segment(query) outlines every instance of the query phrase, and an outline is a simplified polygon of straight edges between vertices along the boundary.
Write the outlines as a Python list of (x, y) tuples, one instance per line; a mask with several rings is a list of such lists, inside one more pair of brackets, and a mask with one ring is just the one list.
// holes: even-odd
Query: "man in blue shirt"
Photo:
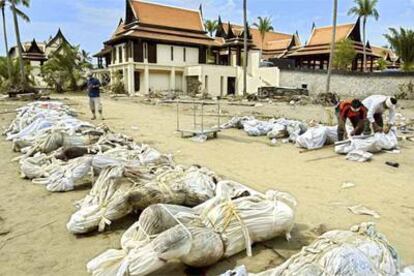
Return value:
[(87, 84), (87, 88), (88, 92), (90, 109), (93, 115), (92, 120), (96, 120), (96, 111), (97, 109), (99, 113), (102, 120), (104, 120), (102, 113), (102, 104), (100, 98), (100, 87), (101, 85), (99, 80), (95, 78), (94, 78), (92, 73), (89, 73), (88, 76)]

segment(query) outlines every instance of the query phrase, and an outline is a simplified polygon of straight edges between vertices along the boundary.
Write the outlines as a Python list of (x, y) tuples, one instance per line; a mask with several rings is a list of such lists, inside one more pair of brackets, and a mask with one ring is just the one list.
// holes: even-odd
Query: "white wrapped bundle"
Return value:
[(366, 152), (373, 153), (377, 153), (383, 150), (390, 150), (394, 149), (398, 147), (398, 140), (395, 129), (392, 129), (389, 133), (385, 134), (386, 133), (376, 133), (372, 136), (364, 139), (352, 139), (347, 143), (342, 144), (335, 146), (335, 152), (341, 154), (347, 154), (352, 151), (359, 150)]
[(298, 254), (294, 255), (284, 263), (276, 268), (271, 270), (256, 274), (248, 274), (258, 276), (274, 276), (295, 275), (299, 276), (312, 275), (352, 275), (359, 276), (398, 275), (400, 263), (397, 253), (382, 234), (378, 233), (373, 223), (364, 223), (352, 227), (350, 231), (343, 231), (337, 230), (328, 232), (322, 235), (310, 245), (303, 248)]
[(243, 197), (233, 200), (222, 200), (210, 208), (206, 208), (201, 215), (203, 223), (225, 237), (224, 241), (225, 249), (224, 256), (227, 257), (238, 253), (246, 248), (248, 257), (252, 255), (251, 246), (254, 242), (258, 242), (270, 239), (277, 236), (285, 235), (288, 240), (290, 239), (290, 233), (294, 225), (296, 201), (290, 194), (269, 190), (264, 196), (259, 194)]
[[(215, 184), (217, 176), (205, 168), (190, 167), (188, 170), (181, 167), (172, 168), (168, 167), (163, 167), (144, 177), (140, 174), (131, 181), (123, 177), (125, 173), (125, 168), (130, 168), (127, 163), (125, 167), (121, 166), (109, 167), (101, 171), (100, 175), (89, 194), (81, 201), (78, 211), (72, 215), (67, 225), (68, 230), (72, 233), (77, 234), (86, 233), (95, 230), (103, 231), (108, 224), (130, 213), (134, 210), (142, 210), (152, 204), (159, 203), (184, 204), (191, 206), (197, 205), (214, 196)], [(139, 168), (132, 168), (130, 174), (134, 174), (134, 170), (139, 170)]]
[[(257, 195), (242, 196), (247, 189), (242, 192), (237, 185), (233, 190), (227, 181), (224, 188), (219, 182), (220, 194), (216, 197), (203, 204), (203, 208), (188, 209), (183, 207), (160, 204), (151, 206), (143, 212), (138, 222), (129, 228), (121, 239), (122, 250), (111, 249), (96, 257), (87, 264), (88, 271), (94, 275), (145, 275), (155, 272), (170, 261), (180, 261), (188, 265), (196, 267), (208, 266), (223, 258), (237, 253), (247, 248), (250, 255), (250, 245), (255, 242), (270, 239), (281, 234), (288, 234), (292, 228), (296, 201), (288, 194), (269, 191), (268, 196)], [(241, 195), (242, 197), (232, 200), (231, 197)], [(204, 210), (200, 215), (196, 210)], [(234, 192), (237, 194), (227, 194)]]
[(62, 192), (74, 190), (76, 185), (83, 184), (85, 179), (91, 171), (93, 156), (84, 156), (70, 160), (65, 164), (61, 164), (62, 162), (54, 159), (55, 166), (51, 167), (48, 171), (47, 175), (42, 178), (37, 178), (32, 180), (33, 183), (38, 184), (45, 185), (47, 190), (51, 192)]

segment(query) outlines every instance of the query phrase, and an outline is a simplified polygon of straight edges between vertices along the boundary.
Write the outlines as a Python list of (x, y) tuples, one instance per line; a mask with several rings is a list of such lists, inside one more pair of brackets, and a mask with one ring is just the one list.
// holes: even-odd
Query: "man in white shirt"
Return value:
[[(368, 121), (365, 129), (365, 133), (372, 133), (370, 128), (371, 124), (374, 132), (388, 132), (390, 128), (394, 123), (396, 111), (397, 98), (381, 95), (373, 95), (368, 97), (362, 102), (364, 106), (368, 109), (367, 118)], [(387, 110), (389, 110), (389, 115), (387, 127), (384, 130), (383, 113)]]

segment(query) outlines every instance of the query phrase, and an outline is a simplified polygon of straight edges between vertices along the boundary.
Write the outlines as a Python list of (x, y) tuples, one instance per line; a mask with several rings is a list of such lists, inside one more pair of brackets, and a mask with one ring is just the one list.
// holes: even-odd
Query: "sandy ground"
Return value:
[[(204, 270), (193, 270), (174, 265), (159, 274), (181, 275), (186, 274), (203, 274), (214, 275), (244, 263), (251, 272), (258, 272), (275, 266), (311, 242), (320, 232), (337, 228), (347, 229), (354, 224), (365, 221), (374, 221), (398, 251), (404, 264), (414, 264), (414, 169), (414, 142), (401, 142), (401, 154), (377, 154), (372, 162), (361, 164), (347, 161), (341, 156), (335, 155), (331, 146), (318, 151), (299, 153), (299, 149), (289, 144), (279, 144), (271, 147), (267, 138), (249, 137), (241, 130), (226, 130), (219, 134), (219, 139), (198, 143), (180, 137), (176, 132), (176, 111), (174, 105), (154, 105), (139, 103), (137, 99), (123, 98), (117, 100), (106, 98), (103, 101), (106, 118), (105, 123), (115, 130), (130, 135), (140, 142), (147, 143), (163, 152), (173, 154), (176, 161), (183, 164), (199, 164), (209, 167), (224, 177), (238, 181), (258, 190), (277, 189), (290, 192), (296, 197), (299, 203), (295, 228), (292, 241), (288, 243), (282, 238), (255, 245), (253, 258), (247, 258), (244, 252)], [(11, 144), (0, 138), (0, 145), (0, 275), (86, 275), (85, 263), (106, 249), (119, 247), (119, 238), (123, 231), (137, 219), (133, 215), (113, 224), (109, 230), (103, 233), (77, 237), (68, 233), (65, 224), (74, 210), (73, 202), (81, 198), (87, 193), (87, 189), (54, 195), (39, 187), (19, 178), (17, 164), (9, 161), (18, 154), (11, 152)], [(266, 114), (301, 119), (324, 119), (320, 107), (310, 105), (293, 108), (284, 104), (278, 104), (259, 107), (222, 106), (227, 115), (244, 114)], [(381, 214), (379, 219), (351, 214), (346, 208), (357, 204), (363, 204)], [(81, 118), (88, 119), (87, 98), (80, 96), (65, 96), (77, 111), (81, 112)], [(184, 106), (182, 122), (184, 128), (192, 122), (190, 106)], [(414, 118), (414, 103), (405, 103), (403, 113), (410, 118)], [(0, 102), (0, 112), (12, 109), (22, 103)], [(7, 126), (15, 114), (1, 114), (0, 126)], [(395, 161), (400, 163), (400, 169), (385, 166), (385, 161)], [(355, 188), (341, 189), (342, 182), (354, 182)], [(214, 112), (210, 106), (207, 112)], [(213, 117), (207, 117), (213, 124)]]

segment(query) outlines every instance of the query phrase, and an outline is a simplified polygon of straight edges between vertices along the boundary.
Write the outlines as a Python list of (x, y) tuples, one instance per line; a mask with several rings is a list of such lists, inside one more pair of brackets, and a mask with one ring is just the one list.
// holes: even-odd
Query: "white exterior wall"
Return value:
[[(223, 96), (227, 95), (227, 81), (228, 77), (237, 77), (237, 67), (230, 66), (210, 65), (199, 65), (197, 66), (187, 67), (185, 73), (186, 76), (198, 76), (199, 80), (202, 84), (201, 86), (201, 90), (206, 90), (210, 95), (215, 96)], [(208, 83), (206, 85), (206, 75)]]
[[(163, 65), (180, 66), (191, 65), (198, 64), (199, 52), (198, 48), (169, 45), (161, 44), (157, 44), (157, 64)], [(173, 56), (174, 60), (171, 60), (171, 46), (174, 50), (174, 54)], [(186, 50), (186, 61), (184, 61), (184, 47)]]
[(150, 71), (149, 76), (149, 88), (153, 91), (166, 91), (170, 89), (170, 72), (166, 71)]
[[(184, 47), (159, 44), (157, 46), (157, 64), (141, 63), (135, 63), (132, 59), (125, 61), (125, 44), (116, 46), (116, 58), (117, 64), (110, 65), (110, 68), (123, 71), (125, 85), (130, 94), (134, 94), (134, 76), (133, 71), (138, 70), (141, 72), (140, 77), (140, 89), (139, 93), (146, 94), (149, 90), (156, 91), (180, 90), (186, 92), (186, 80), (187, 76), (196, 76), (202, 84), (201, 91), (207, 91), (210, 95), (217, 96), (223, 96), (227, 95), (228, 85), (228, 77), (236, 77), (235, 88), (237, 95), (242, 95), (243, 91), (243, 68), (240, 66), (229, 66), (198, 64), (199, 53), (198, 48), (186, 47), (186, 63), (183, 59), (183, 51)], [(257, 93), (259, 87), (264, 86), (279, 86), (280, 76), (280, 72), (278, 68), (272, 67), (260, 67), (260, 51), (250, 51), (249, 55), (247, 73), (247, 93)], [(119, 47), (123, 48), (124, 62), (119, 65)], [(174, 61), (171, 60), (171, 47), (174, 47)], [(234, 53), (232, 56), (232, 63), (236, 63), (236, 57)]]

